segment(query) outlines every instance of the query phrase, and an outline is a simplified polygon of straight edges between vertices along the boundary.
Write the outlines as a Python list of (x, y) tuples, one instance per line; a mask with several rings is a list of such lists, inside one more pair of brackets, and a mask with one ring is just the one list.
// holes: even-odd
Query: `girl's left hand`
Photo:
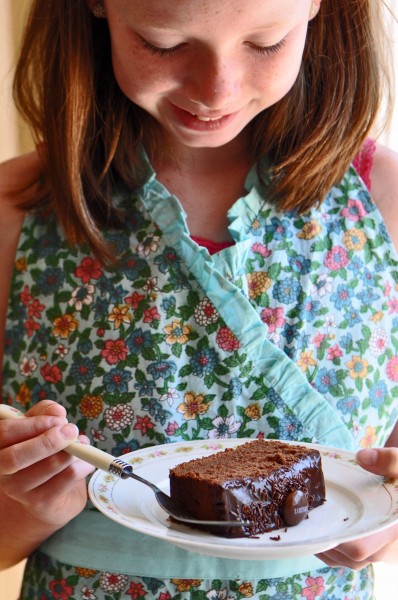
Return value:
[[(331, 567), (347, 567), (356, 570), (362, 569), (371, 563), (380, 561), (389, 562), (398, 562), (398, 524), (383, 531), (358, 540), (342, 544), (316, 556)], [(366, 470), (377, 475), (394, 478), (398, 478), (398, 448), (383, 448), (360, 450), (357, 454), (357, 461)]]

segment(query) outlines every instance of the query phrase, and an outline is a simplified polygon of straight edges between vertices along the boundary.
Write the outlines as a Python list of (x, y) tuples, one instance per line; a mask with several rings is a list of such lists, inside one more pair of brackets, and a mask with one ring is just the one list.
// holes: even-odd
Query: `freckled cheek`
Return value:
[(116, 80), (120, 88), (129, 99), (139, 104), (142, 99), (149, 98), (155, 99), (155, 97), (160, 95), (170, 88), (170, 80), (159, 70), (150, 70), (143, 60), (139, 65), (135, 61), (130, 63), (126, 61), (121, 64), (114, 60), (113, 65)]

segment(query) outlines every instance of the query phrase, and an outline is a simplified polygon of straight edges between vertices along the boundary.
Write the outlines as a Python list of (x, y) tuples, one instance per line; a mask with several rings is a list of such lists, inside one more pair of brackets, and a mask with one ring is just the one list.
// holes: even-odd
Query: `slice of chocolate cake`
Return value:
[(182, 463), (170, 470), (170, 496), (187, 508), (194, 518), (206, 520), (241, 520), (245, 522), (244, 526), (226, 528), (197, 526), (225, 537), (238, 537), (251, 536), (288, 526), (294, 526), (307, 517), (308, 512), (325, 501), (325, 485), (320, 454), (318, 450), (299, 445), (293, 445), (278, 441), (254, 440), (237, 447), (213, 454), (207, 457)]

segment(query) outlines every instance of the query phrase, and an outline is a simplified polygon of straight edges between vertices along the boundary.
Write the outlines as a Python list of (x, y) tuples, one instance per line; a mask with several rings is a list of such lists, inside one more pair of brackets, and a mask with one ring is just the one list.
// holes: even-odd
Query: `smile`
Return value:
[(192, 115), (193, 116), (197, 118), (198, 120), (206, 122), (211, 121), (215, 121), (219, 120), (223, 118), (222, 116), (216, 117), (208, 117), (201, 115), (191, 113)]

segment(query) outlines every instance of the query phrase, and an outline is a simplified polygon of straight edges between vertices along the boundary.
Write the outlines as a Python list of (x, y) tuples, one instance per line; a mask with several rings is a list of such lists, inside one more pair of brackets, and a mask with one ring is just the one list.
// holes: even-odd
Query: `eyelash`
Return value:
[[(152, 54), (162, 57), (167, 56), (171, 56), (176, 53), (182, 48), (183, 44), (178, 45), (170, 48), (161, 48), (153, 45), (146, 40), (142, 38), (141, 40), (144, 48)], [(286, 43), (286, 37), (279, 42), (271, 46), (262, 47), (254, 44), (249, 44), (250, 46), (257, 54), (270, 56), (269, 55), (277, 54), (283, 47)]]

